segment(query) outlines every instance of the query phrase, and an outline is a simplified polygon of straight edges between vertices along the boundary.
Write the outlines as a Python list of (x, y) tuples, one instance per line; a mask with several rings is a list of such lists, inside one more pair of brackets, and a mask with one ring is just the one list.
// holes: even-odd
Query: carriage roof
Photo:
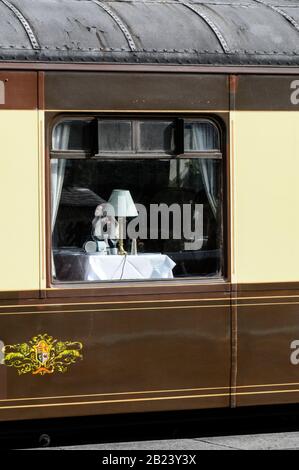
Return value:
[(75, 62), (94, 63), (177, 64), (299, 66), (299, 0), (112, 0), (106, 1), (92, 0), (0, 0), (0, 61)]

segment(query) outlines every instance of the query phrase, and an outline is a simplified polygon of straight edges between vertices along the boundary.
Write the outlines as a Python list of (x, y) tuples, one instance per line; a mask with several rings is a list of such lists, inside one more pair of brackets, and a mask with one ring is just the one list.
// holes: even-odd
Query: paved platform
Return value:
[(274, 433), (262, 434), (212, 437), (171, 440), (157, 440), (133, 442), (111, 443), (74, 446), (52, 447), (47, 449), (73, 450), (163, 450), (230, 450), (299, 450), (299, 432), (285, 432), (281, 433)]

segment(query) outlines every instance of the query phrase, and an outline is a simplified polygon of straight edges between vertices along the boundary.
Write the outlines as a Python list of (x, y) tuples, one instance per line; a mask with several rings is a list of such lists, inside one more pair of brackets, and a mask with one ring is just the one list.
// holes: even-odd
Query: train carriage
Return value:
[(270, 404), (299, 403), (299, 190), (299, 8), (297, 0), (128, 0), (0, 0), (0, 189), (1, 219), (0, 242), (0, 421), (121, 413), (239, 407)]

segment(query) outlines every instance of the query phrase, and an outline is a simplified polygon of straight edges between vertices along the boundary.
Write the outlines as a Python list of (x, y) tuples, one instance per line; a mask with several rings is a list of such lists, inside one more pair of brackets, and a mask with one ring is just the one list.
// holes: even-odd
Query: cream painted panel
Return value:
[(39, 232), (40, 238), (39, 242), (40, 246), (40, 289), (46, 289), (46, 241), (45, 212), (46, 211), (45, 204), (45, 111), (38, 111), (39, 129), (39, 184)]
[(299, 112), (233, 112), (231, 116), (232, 140), (232, 179), (233, 235), (232, 239), (233, 259), (233, 281), (241, 283), (266, 282), (299, 281)]
[(0, 199), (1, 213), (0, 246), (0, 291), (17, 290), (39, 289), (40, 255), (39, 234), (40, 204), (39, 199), (38, 122), (38, 111), (10, 111), (2, 110), (0, 114)]

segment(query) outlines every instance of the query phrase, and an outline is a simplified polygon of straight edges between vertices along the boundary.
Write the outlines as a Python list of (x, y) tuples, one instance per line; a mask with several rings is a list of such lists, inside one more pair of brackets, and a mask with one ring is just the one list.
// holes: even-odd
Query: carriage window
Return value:
[(99, 153), (106, 152), (127, 152), (133, 150), (132, 145), (132, 123), (122, 120), (115, 121), (105, 120), (107, 121), (100, 120), (98, 124), (99, 126)]
[(109, 120), (98, 120), (98, 155), (113, 154), (116, 156), (126, 153), (137, 154), (155, 153), (162, 154), (164, 153), (169, 154), (174, 153), (175, 149), (175, 140), (174, 136), (175, 126), (173, 121), (148, 120), (140, 121), (134, 120), (130, 121), (122, 120)]
[[(209, 120), (156, 119), (99, 119), (95, 117), (87, 122), (69, 119), (55, 126), (53, 132), (51, 160), (51, 188), (52, 268), (53, 281), (64, 283), (84, 283), (129, 280), (151, 280), (195, 277), (202, 278), (218, 278), (223, 276), (223, 203), (222, 198), (223, 164), (221, 150), (221, 135), (215, 124)], [(85, 156), (83, 152), (92, 148), (92, 142), (99, 143), (91, 155)], [(79, 157), (73, 154), (73, 150), (83, 151)]]
[(185, 122), (184, 142), (184, 146), (185, 152), (211, 151), (220, 149), (219, 132), (215, 125), (210, 122), (201, 122)]
[(156, 121), (142, 121), (139, 123), (139, 142), (138, 149), (142, 152), (153, 152), (155, 151), (169, 153), (173, 153), (175, 149), (174, 134), (174, 122)]
[(88, 152), (92, 150), (93, 146), (93, 131), (92, 133), (93, 122), (84, 120), (65, 120), (54, 127), (52, 138), (52, 151), (84, 151)]

